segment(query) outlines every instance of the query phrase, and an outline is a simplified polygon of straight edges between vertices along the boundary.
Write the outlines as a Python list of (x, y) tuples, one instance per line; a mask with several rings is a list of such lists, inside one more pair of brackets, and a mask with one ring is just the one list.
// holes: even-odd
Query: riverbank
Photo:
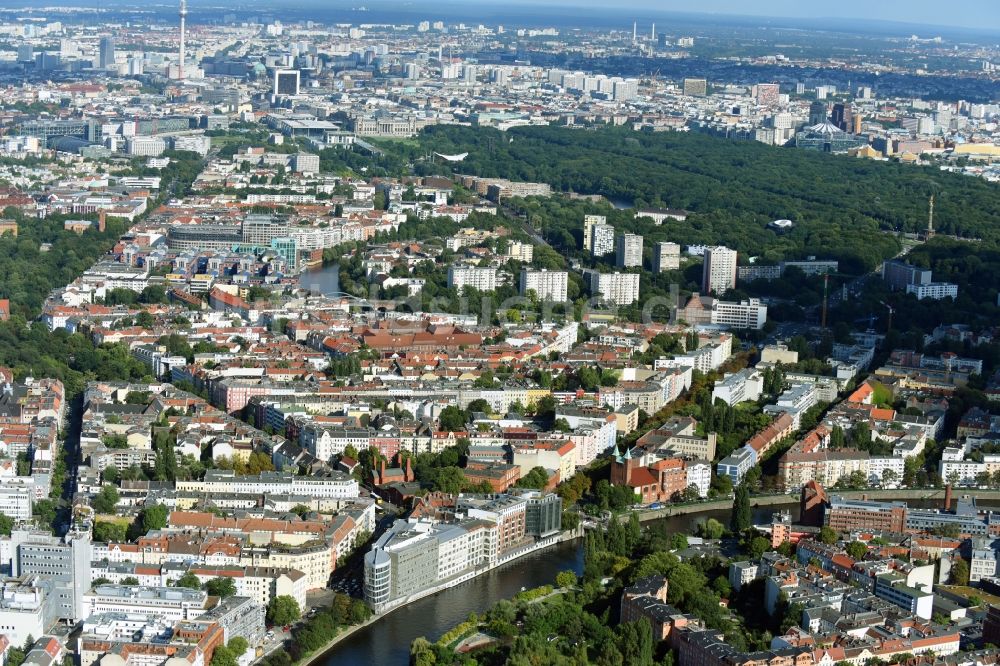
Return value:
[(363, 623), (350, 626), (344, 631), (340, 632), (325, 645), (306, 658), (296, 663), (296, 666), (309, 666), (318, 660), (326, 659), (329, 652), (335, 648), (340, 642), (348, 638), (355, 633), (364, 629), (370, 625), (380, 620), (383, 617), (379, 615), (374, 615)]
[[(538, 555), (566, 543), (580, 539), (584, 534), (582, 526), (575, 530), (564, 532), (538, 543), (534, 548), (522, 550), (498, 562), (491, 567), (476, 570), (472, 576), (466, 575), (408, 597), (405, 603), (400, 604), (375, 615), (362, 624), (354, 625), (339, 633), (326, 644), (308, 657), (296, 663), (296, 666), (310, 666), (314, 663), (341, 663), (335, 655), (340, 644), (350, 638), (355, 634), (387, 621), (395, 619), (393, 611), (410, 606), (419, 602), (430, 602), (434, 597), (465, 586), (479, 579), (484, 578), (486, 574), (494, 574), (505, 569), (514, 569), (507, 566), (518, 562), (533, 555)], [(409, 640), (405, 646), (407, 653), (409, 649)], [(342, 663), (353, 663), (346, 661)]]
[[(885, 501), (923, 501), (944, 500), (945, 490), (936, 488), (927, 489), (867, 490), (828, 491), (828, 495), (836, 495), (851, 499), (866, 499)], [(732, 509), (733, 499), (726, 498), (719, 500), (699, 502), (687, 504), (667, 505), (660, 509), (637, 511), (641, 523), (673, 516), (680, 516), (708, 512)], [(751, 496), (751, 507), (760, 507), (797, 505), (799, 501), (798, 496), (787, 494)], [(974, 493), (977, 500), (1000, 504), (1000, 490), (960, 489), (953, 494), (956, 498), (964, 494)]]
[(404, 598), (394, 600), (390, 605), (376, 612), (376, 616), (384, 616), (393, 611), (402, 608), (419, 600), (465, 583), (491, 571), (517, 561), (523, 557), (544, 551), (565, 541), (577, 539), (584, 535), (581, 527), (577, 527), (574, 531), (562, 532), (556, 535), (542, 539), (529, 546), (525, 546), (508, 553), (492, 564), (472, 570), (431, 587), (426, 588)]

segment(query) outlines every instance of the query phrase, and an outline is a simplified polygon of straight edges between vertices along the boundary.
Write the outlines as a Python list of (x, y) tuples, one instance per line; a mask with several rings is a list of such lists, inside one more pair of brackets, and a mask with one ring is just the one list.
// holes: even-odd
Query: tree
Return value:
[(10, 536), (12, 529), (14, 525), (14, 519), (7, 515), (0, 512), (0, 534), (7, 536)]
[(957, 559), (952, 566), (950, 576), (950, 583), (954, 585), (959, 585), (963, 586), (968, 585), (969, 582), (970, 572), (968, 563), (963, 559)]
[(704, 538), (717, 540), (722, 538), (724, 531), (724, 525), (719, 521), (714, 518), (709, 518), (706, 522), (699, 525), (699, 531)]
[(854, 541), (846, 546), (845, 551), (851, 558), (857, 561), (862, 560), (868, 551), (867, 546), (863, 543), (859, 541)]
[(751, 560), (759, 560), (762, 555), (770, 549), (770, 541), (764, 537), (760, 536), (755, 536), (750, 541), (748, 550)]
[(175, 587), (184, 587), (192, 589), (201, 589), (202, 585), (197, 575), (192, 572), (188, 571), (179, 578), (174, 584)]
[(881, 477), (882, 486), (886, 487), (894, 485), (899, 475), (893, 470), (887, 467), (883, 471)]
[(120, 479), (120, 475), (118, 469), (113, 465), (108, 465), (102, 473), (102, 478), (105, 483), (117, 484)]
[(125, 541), (127, 536), (127, 529), (124, 524), (108, 521), (96, 521), (93, 527), (93, 540), (98, 542), (107, 543), (120, 543)]
[(301, 612), (297, 602), (294, 598), (288, 595), (279, 595), (272, 598), (267, 607), (267, 619), (272, 623), (276, 625), (288, 625), (294, 622), (300, 618)]
[(126, 586), (138, 586), (139, 582), (138, 578), (133, 576), (129, 576), (122, 579), (120, 584)]
[(838, 539), (838, 535), (836, 531), (827, 526), (824, 526), (820, 529), (819, 538), (821, 542), (828, 545), (836, 543)]
[(120, 494), (115, 486), (106, 483), (93, 499), (91, 505), (95, 512), (99, 514), (111, 514), (115, 512), (117, 504), (120, 498)]
[(167, 526), (169, 515), (169, 510), (164, 504), (158, 504), (145, 508), (142, 512), (142, 526), (146, 533), (152, 530), (162, 529)]
[(236, 657), (230, 649), (225, 645), (218, 645), (214, 650), (210, 665), (211, 666), (238, 666), (238, 662)]
[(237, 592), (234, 580), (229, 577), (217, 577), (205, 582), (204, 589), (208, 594), (222, 598), (226, 598), (235, 596)]
[(527, 474), (517, 481), (516, 486), (521, 488), (542, 489), (548, 484), (549, 478), (548, 472), (543, 467), (537, 466), (530, 470)]
[(249, 648), (249, 643), (243, 636), (236, 636), (231, 638), (227, 646), (236, 658), (238, 658), (244, 654)]
[(577, 577), (574, 571), (566, 570), (558, 573), (556, 577), (556, 583), (559, 588), (570, 588), (575, 586), (577, 582)]
[(687, 536), (681, 532), (675, 532), (670, 536), (669, 543), (670, 550), (682, 550), (688, 548), (689, 544)]
[(447, 432), (460, 432), (465, 430), (467, 418), (466, 413), (459, 408), (453, 405), (449, 405), (442, 410), (439, 418), (441, 429)]
[(752, 520), (749, 491), (746, 484), (741, 484), (736, 491), (731, 517), (730, 525), (731, 531), (738, 534), (743, 532), (751, 526)]
[(34, 502), (32, 511), (34, 516), (38, 519), (39, 523), (51, 527), (56, 518), (57, 508), (55, 502), (47, 497)]

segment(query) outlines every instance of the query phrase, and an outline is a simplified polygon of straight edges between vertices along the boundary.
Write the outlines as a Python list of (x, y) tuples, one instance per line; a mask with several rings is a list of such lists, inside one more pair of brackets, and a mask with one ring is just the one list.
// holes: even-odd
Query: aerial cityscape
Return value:
[(75, 0), (61, 5), (21, 0), (0, 3), (0, 666), (549, 666), (1000, 666), (1000, 5), (984, 0), (813, 3), (554, 0), (400, 2)]

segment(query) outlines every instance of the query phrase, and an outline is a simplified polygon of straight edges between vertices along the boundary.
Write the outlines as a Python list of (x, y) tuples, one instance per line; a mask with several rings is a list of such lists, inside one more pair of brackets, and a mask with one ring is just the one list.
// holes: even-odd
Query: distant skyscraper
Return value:
[(721, 246), (706, 249), (704, 255), (702, 290), (705, 294), (714, 293), (721, 295), (730, 289), (735, 289), (737, 268), (737, 251)]
[(280, 96), (297, 96), (300, 92), (300, 72), (297, 70), (285, 70), (279, 69), (274, 72), (273, 94)]
[(809, 126), (823, 124), (828, 122), (828, 109), (826, 104), (820, 101), (816, 101), (811, 104), (809, 114)]
[(104, 69), (115, 65), (115, 42), (113, 37), (109, 36), (105, 36), (100, 39), (99, 48), (99, 68)]
[(850, 132), (854, 126), (852, 120), (853, 114), (850, 105), (843, 103), (836, 103), (833, 107), (831, 118), (831, 122), (845, 132)]

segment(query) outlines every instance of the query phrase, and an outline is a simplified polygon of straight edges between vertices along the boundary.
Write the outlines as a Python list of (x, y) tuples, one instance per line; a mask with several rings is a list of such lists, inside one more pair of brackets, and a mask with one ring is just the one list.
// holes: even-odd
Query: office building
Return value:
[(0, 586), (0, 629), (12, 645), (21, 646), (31, 637), (40, 637), (49, 629), (58, 618), (53, 597), (51, 593), (52, 583), (41, 576), (26, 575), (5, 580)]
[(717, 464), (717, 477), (728, 476), (732, 482), (734, 487), (739, 485), (749, 471), (756, 464), (756, 456), (754, 451), (751, 447), (744, 446), (722, 459)]
[(520, 275), (520, 295), (526, 296), (529, 291), (534, 291), (538, 299), (542, 301), (565, 302), (567, 298), (568, 273), (564, 271), (534, 270), (524, 268)]
[(862, 530), (866, 531), (904, 533), (906, 529), (908, 508), (904, 502), (881, 502), (849, 499), (833, 495), (825, 512), (825, 523), (838, 532), (845, 533)]
[(882, 270), (882, 277), (888, 288), (892, 291), (906, 291), (909, 286), (926, 285), (932, 283), (932, 271), (914, 266), (900, 260), (888, 260), (883, 263)]
[(591, 231), (591, 240), (588, 247), (593, 257), (603, 257), (614, 252), (615, 229), (610, 225), (601, 223), (594, 226)]
[(909, 285), (906, 286), (906, 292), (910, 294), (914, 294), (918, 300), (928, 299), (939, 300), (946, 298), (957, 299), (958, 289), (958, 285), (953, 283), (937, 282), (932, 282), (927, 284)]
[(274, 239), (288, 237), (289, 227), (287, 218), (263, 214), (252, 214), (246, 216), (241, 227), (242, 240), (244, 244), (254, 247), (269, 247)]
[(707, 92), (708, 88), (707, 79), (701, 78), (685, 78), (683, 81), (683, 94), (689, 96), (694, 96), (703, 97), (707, 96)]
[(159, 137), (149, 136), (137, 136), (128, 139), (126, 142), (126, 151), (128, 155), (135, 156), (146, 156), (155, 157), (160, 155), (167, 150), (167, 145), (165, 139)]
[(680, 266), (680, 245), (670, 242), (658, 242), (654, 249), (652, 260), (653, 273), (661, 273), (670, 270), (677, 270)]
[(98, 66), (102, 69), (106, 69), (115, 65), (115, 42), (113, 37), (109, 36), (105, 36), (100, 39), (99, 46), (99, 51)]
[(737, 268), (737, 252), (722, 246), (706, 249), (704, 255), (702, 286), (703, 293), (708, 294), (714, 293), (720, 295), (731, 289), (735, 289)]
[(13, 575), (39, 575), (51, 583), (50, 593), (55, 617), (75, 622), (86, 617), (82, 596), (89, 589), (91, 580), (90, 571), (92, 556), (92, 544), (89, 532), (71, 532), (62, 539), (48, 534), (23, 530), (13, 530), (10, 539), (10, 567)]
[(624, 233), (618, 236), (616, 240), (616, 266), (625, 268), (642, 266), (643, 239), (641, 235)]
[(121, 613), (157, 616), (172, 622), (196, 619), (208, 609), (208, 595), (205, 591), (183, 587), (155, 587), (102, 584), (83, 594), (84, 617), (102, 613)]
[(300, 94), (300, 88), (301, 74), (299, 70), (283, 69), (279, 69), (274, 72), (273, 87), (273, 94), (277, 96), (296, 96)]
[(584, 271), (584, 276), (588, 283), (591, 294), (615, 305), (624, 306), (629, 305), (637, 301), (639, 297), (640, 277), (639, 273), (603, 273), (593, 270)]
[(767, 314), (767, 306), (762, 304), (759, 299), (750, 299), (738, 302), (722, 301), (712, 297), (695, 294), (689, 300), (682, 310), (678, 310), (678, 314), (689, 324), (695, 326), (703, 326), (710, 325), (736, 329), (742, 329), (746, 328), (760, 330), (766, 322)]

